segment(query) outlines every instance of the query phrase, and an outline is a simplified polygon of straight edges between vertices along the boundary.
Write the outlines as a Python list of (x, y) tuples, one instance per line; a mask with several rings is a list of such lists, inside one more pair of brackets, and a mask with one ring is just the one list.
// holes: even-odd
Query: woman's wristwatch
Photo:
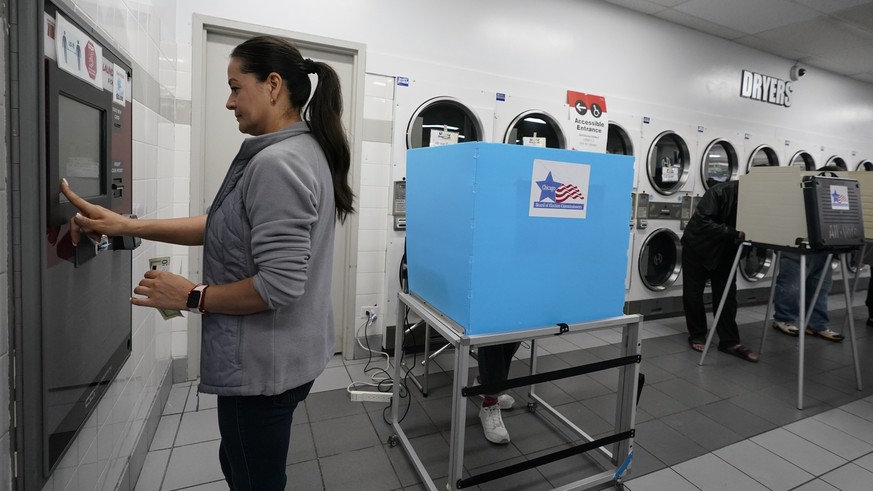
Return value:
[(201, 283), (198, 284), (189, 292), (186, 306), (189, 311), (196, 313), (206, 314), (207, 312), (204, 307), (205, 292), (209, 285)]

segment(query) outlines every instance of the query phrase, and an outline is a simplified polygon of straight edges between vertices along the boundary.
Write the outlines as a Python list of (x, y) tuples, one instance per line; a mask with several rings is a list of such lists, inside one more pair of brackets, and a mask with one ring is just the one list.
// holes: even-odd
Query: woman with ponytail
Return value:
[(253, 136), (242, 143), (206, 216), (135, 221), (81, 199), (63, 182), (60, 189), (81, 212), (71, 219), (71, 235), (75, 244), (82, 236), (127, 235), (177, 244), (204, 246), (203, 283), (197, 284), (173, 273), (149, 270), (135, 290), (132, 304), (163, 309), (184, 309), (203, 314), (199, 392), (217, 394), (217, 411), (221, 439), (218, 460), (231, 490), (285, 490), (285, 469), (293, 413), (334, 353), (334, 327), (331, 296), (332, 261), (335, 224), (354, 212), (352, 191), (348, 183), (350, 151), (341, 121), (342, 101), (338, 76), (328, 64), (304, 58), (292, 44), (278, 37), (258, 35), (233, 49), (227, 70), (230, 93), (225, 107), (233, 112), (241, 132)]

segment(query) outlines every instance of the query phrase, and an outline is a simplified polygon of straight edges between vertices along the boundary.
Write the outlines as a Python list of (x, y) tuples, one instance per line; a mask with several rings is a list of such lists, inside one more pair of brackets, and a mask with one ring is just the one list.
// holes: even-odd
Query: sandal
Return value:
[(688, 341), (691, 348), (693, 350), (697, 352), (703, 352), (705, 348), (705, 342), (695, 341), (689, 339)]
[(758, 362), (758, 355), (748, 348), (741, 344), (738, 344), (734, 346), (729, 348), (721, 347), (721, 345), (718, 349), (719, 351), (733, 355), (741, 358), (747, 361), (755, 363)]

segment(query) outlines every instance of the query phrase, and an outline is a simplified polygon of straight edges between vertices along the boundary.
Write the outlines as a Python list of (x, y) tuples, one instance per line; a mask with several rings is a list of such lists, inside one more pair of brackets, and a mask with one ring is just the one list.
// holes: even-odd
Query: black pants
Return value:
[[(711, 282), (713, 316), (722, 297), (727, 280), (729, 276), (736, 250), (732, 249), (730, 255), (724, 254), (715, 269), (710, 271), (705, 268), (701, 257), (689, 248), (684, 247), (682, 253), (683, 293), (683, 302), (687, 329), (689, 333), (689, 341), (696, 343), (706, 343), (708, 321), (703, 300), (704, 291), (707, 279)], [(737, 306), (736, 295), (736, 283), (734, 276), (716, 329), (719, 337), (719, 347), (729, 348), (734, 346), (740, 342), (738, 327), (736, 323)]]
[(518, 342), (495, 345), (484, 346), (477, 348), (478, 363), (479, 369), (479, 378), (481, 384), (498, 383), (506, 381), (508, 377), (510, 365), (513, 357), (521, 344)]
[[(866, 297), (865, 304), (868, 310), (868, 319), (873, 319), (873, 282), (872, 280), (868, 287)], [(862, 267), (859, 264), (858, 268)]]
[(314, 383), (310, 382), (278, 395), (270, 396), (217, 396), (217, 411), (221, 442), (219, 452), (221, 468), (231, 491), (280, 491), (285, 489), (286, 479), (286, 463), (290, 442), (290, 436), (293, 413), (298, 404), (306, 398)]

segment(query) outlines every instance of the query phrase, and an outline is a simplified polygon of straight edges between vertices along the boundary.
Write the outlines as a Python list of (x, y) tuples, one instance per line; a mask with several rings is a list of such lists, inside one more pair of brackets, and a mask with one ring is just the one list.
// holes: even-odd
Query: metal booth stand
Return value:
[[(831, 259), (835, 254), (839, 255), (846, 303), (846, 314), (849, 327), (849, 334), (855, 371), (857, 390), (862, 390), (862, 385), (852, 311), (852, 291), (849, 287), (849, 270), (847, 264), (847, 256), (858, 248), (846, 248), (822, 250), (813, 250), (805, 242), (797, 247), (778, 246), (770, 244), (764, 244), (746, 241), (742, 243), (738, 249), (731, 270), (728, 281), (708, 333), (705, 346), (698, 365), (702, 365), (716, 330), (716, 326), (719, 319), (732, 282), (736, 274), (739, 261), (744, 247), (764, 247), (777, 251), (775, 268), (766, 311), (762, 328), (762, 335), (759, 354), (763, 353), (767, 330), (767, 324), (770, 319), (770, 310), (775, 292), (779, 261), (783, 252), (790, 252), (800, 256), (799, 306), (798, 318), (802, 321), (798, 324), (799, 331), (798, 335), (799, 341), (797, 409), (803, 410), (803, 404), (805, 337), (805, 328), (811, 316), (811, 309), (808, 315), (805, 300), (806, 256), (813, 254), (828, 253), (824, 268), (830, 267)], [(816, 287), (815, 295), (812, 300), (813, 306), (817, 298), (824, 280), (823, 273)]]
[[(587, 489), (614, 481), (617, 489), (623, 489), (621, 478), (632, 460), (635, 414), (639, 382), (640, 343), (639, 332), (641, 315), (628, 315), (575, 324), (561, 324), (514, 332), (466, 336), (462, 328), (413, 294), (399, 293), (398, 320), (395, 335), (395, 381), (402, 380), (401, 363), (404, 328), (404, 306), (421, 318), (428, 328), (433, 328), (455, 348), (448, 478), (447, 488), (454, 490), (474, 486), (578, 454), (597, 450), (616, 467), (558, 488), (565, 491)], [(583, 443), (516, 464), (463, 478), (466, 405), (466, 398), (486, 393), (497, 393), (511, 388), (529, 386), (528, 410), (535, 411), (540, 406), (588, 442)], [(593, 439), (535, 393), (535, 384), (584, 374), (617, 367), (619, 374), (614, 433), (603, 438)], [(622, 326), (621, 357), (590, 364), (547, 372), (537, 373), (537, 339), (567, 334), (592, 331)], [(491, 384), (473, 387), (469, 385), (470, 347), (505, 343), (531, 340), (530, 375), (507, 380), (501, 384)], [(426, 488), (433, 491), (437, 488), (400, 425), (399, 417), (400, 383), (394, 383), (391, 423), (396, 434), (388, 440), (391, 445), (401, 444), (413, 463)]]

